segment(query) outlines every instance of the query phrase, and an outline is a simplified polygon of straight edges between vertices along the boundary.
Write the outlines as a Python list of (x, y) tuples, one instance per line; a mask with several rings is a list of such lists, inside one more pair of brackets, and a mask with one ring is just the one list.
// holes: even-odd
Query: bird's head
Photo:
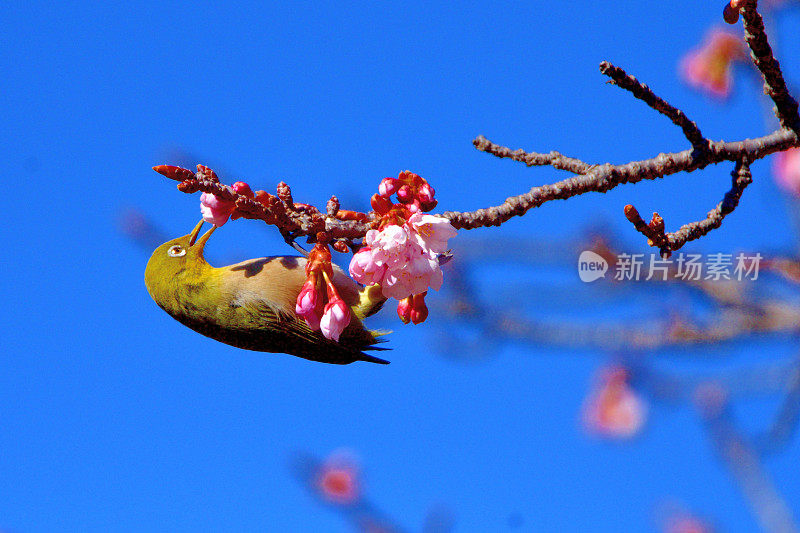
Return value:
[(166, 242), (156, 249), (149, 260), (145, 272), (145, 283), (150, 291), (160, 283), (170, 281), (177, 275), (190, 275), (199, 274), (197, 270), (207, 265), (203, 257), (203, 248), (216, 227), (215, 225), (198, 239), (199, 233), (205, 221), (201, 220), (189, 234)]

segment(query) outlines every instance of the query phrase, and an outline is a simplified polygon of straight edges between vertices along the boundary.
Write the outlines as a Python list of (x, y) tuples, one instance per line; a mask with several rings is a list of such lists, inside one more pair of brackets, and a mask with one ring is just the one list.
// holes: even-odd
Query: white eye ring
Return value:
[(186, 254), (186, 250), (179, 245), (174, 245), (168, 249), (167, 252), (168, 256), (173, 257), (180, 257), (185, 255)]

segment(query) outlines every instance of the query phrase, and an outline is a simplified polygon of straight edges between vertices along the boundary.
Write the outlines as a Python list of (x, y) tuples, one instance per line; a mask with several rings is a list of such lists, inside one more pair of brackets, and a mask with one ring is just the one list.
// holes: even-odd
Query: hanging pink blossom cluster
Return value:
[(319, 243), (310, 251), (306, 266), (307, 279), (298, 295), (295, 312), (299, 316), (304, 319), (311, 329), (321, 331), (326, 338), (338, 341), (341, 334), (350, 322), (351, 318), (351, 310), (341, 297), (332, 281), (333, 273), (330, 250), (326, 244)]
[[(456, 231), (448, 219), (423, 213), (435, 208), (434, 190), (426, 180), (409, 171), (404, 171), (396, 178), (386, 178), (380, 183), (379, 192), (372, 197), (371, 204), (376, 214), (380, 216), (379, 229), (368, 231), (364, 240), (364, 245), (353, 257), (349, 266), (351, 276), (357, 281), (366, 285), (378, 284), (384, 296), (399, 299), (398, 314), (404, 323), (421, 323), (428, 317), (428, 311), (424, 301), (428, 288), (439, 290), (443, 281), (443, 274), (439, 262), (439, 256), (447, 251), (447, 241), (456, 235)], [(393, 194), (398, 199), (397, 204), (390, 201)]]

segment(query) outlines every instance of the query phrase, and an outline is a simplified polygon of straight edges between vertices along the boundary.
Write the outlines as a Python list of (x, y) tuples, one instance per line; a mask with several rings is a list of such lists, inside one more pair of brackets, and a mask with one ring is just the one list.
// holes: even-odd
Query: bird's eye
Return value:
[(167, 252), (168, 256), (173, 257), (178, 257), (183, 256), (186, 254), (186, 250), (179, 245), (173, 245), (173, 246), (169, 248)]

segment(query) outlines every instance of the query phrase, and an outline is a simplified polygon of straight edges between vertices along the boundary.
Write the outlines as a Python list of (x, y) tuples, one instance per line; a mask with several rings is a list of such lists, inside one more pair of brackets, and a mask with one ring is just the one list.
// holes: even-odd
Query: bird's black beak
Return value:
[(194, 244), (201, 229), (205, 221), (201, 219), (200, 221), (195, 227), (189, 235), (189, 246), (195, 245)]

